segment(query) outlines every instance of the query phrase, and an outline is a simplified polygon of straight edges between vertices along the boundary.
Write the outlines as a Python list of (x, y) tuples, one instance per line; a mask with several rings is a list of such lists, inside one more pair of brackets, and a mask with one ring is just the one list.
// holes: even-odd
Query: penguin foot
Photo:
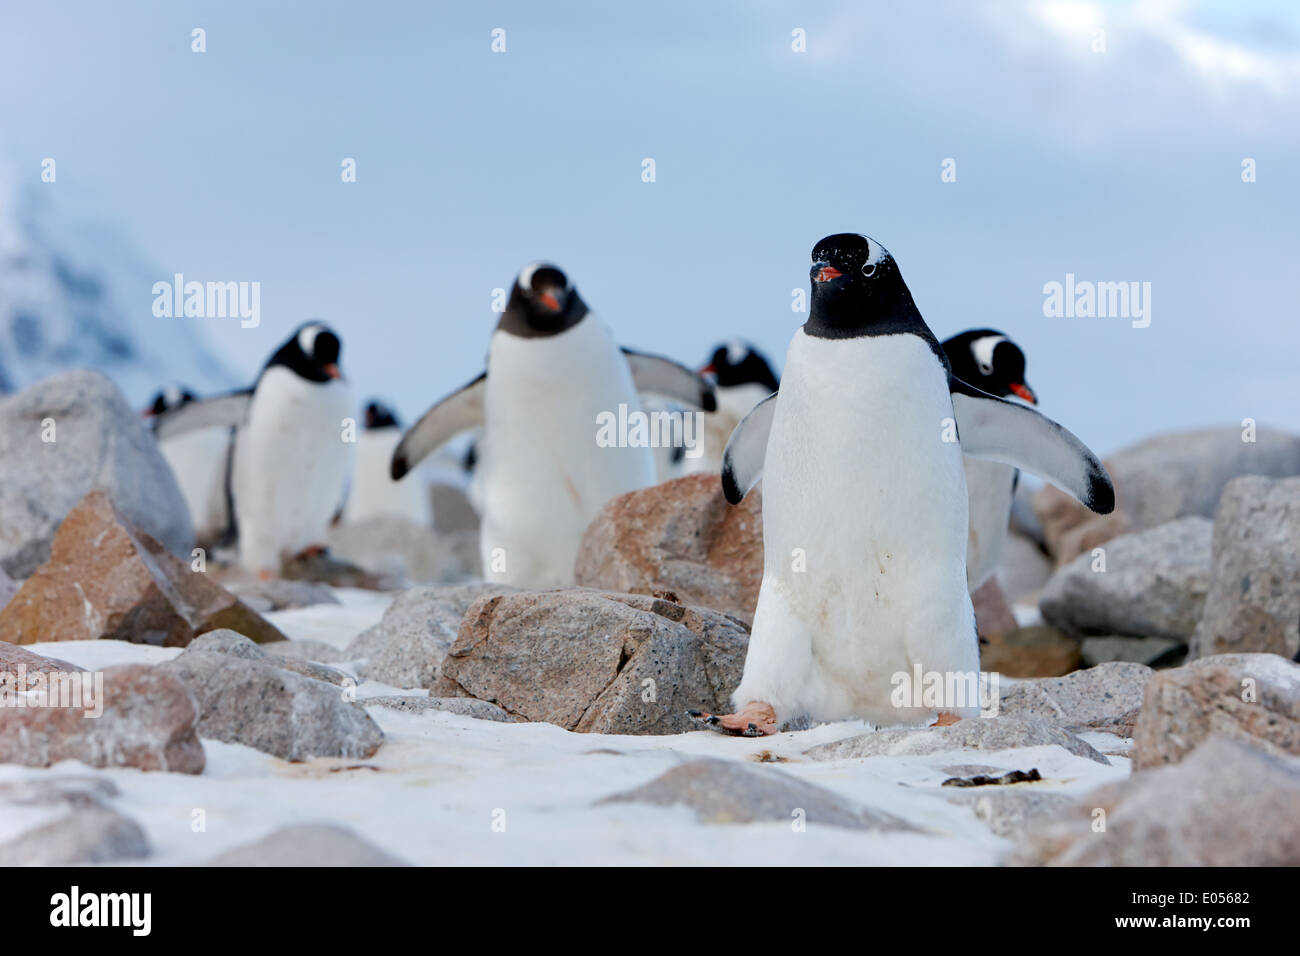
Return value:
[(778, 727), (775, 711), (770, 704), (762, 701), (751, 701), (734, 714), (716, 715), (697, 710), (688, 710), (688, 715), (705, 728), (719, 733), (736, 736), (755, 737), (776, 734)]
[(257, 571), (257, 577), (263, 581), (268, 581), (275, 578), (275, 572), (270, 569), (264, 568)]
[(947, 712), (940, 712), (934, 724), (929, 725), (933, 727), (948, 726), (958, 723), (962, 719), (960, 716)]
[(305, 548), (296, 555), (294, 559), (310, 559), (322, 557), (327, 554), (327, 547), (322, 544), (313, 544)]

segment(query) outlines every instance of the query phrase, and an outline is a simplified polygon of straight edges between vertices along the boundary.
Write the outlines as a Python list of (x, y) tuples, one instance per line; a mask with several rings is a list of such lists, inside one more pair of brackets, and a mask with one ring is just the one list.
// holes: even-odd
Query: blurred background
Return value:
[[(344, 337), (343, 365), (359, 394), (387, 397), (407, 420), (480, 370), (494, 321), (492, 293), (536, 257), (558, 262), (624, 343), (702, 365), (715, 340), (743, 335), (781, 364), (791, 335), (807, 316), (791, 311), (792, 289), (806, 289), (808, 254), (816, 239), (839, 230), (869, 233), (893, 252), (923, 314), (940, 338), (980, 324), (1003, 329), (1022, 345), (1042, 407), (1103, 454), (1152, 432), (1253, 419), (1294, 430), (1300, 402), (1295, 260), (1300, 249), (1300, 4), (1278, 2), (710, 3), (443, 3), (72, 2), (8, 5), (0, 38), (0, 388), (14, 389), (69, 365), (94, 365), (114, 375), (136, 405), (174, 379), (205, 392), (248, 383), (289, 330), (310, 316), (328, 319)], [(245, 330), (235, 318), (154, 318), (152, 285), (180, 272), (189, 280), (261, 282), (261, 326)], [(1123, 318), (1045, 318), (1043, 286), (1070, 273), (1082, 280), (1151, 282), (1151, 326), (1138, 330)], [(343, 159), (356, 159), (356, 183), (341, 182)], [(193, 29), (205, 30), (206, 53), (191, 52)], [(56, 160), (56, 182), (41, 181), (44, 159)], [(504, 29), (505, 53), (491, 52), (493, 29)], [(1243, 160), (1254, 159), (1257, 182), (1242, 182)], [(642, 181), (643, 159), (655, 160), (655, 182)], [(956, 182), (941, 180), (946, 159), (955, 160)]]

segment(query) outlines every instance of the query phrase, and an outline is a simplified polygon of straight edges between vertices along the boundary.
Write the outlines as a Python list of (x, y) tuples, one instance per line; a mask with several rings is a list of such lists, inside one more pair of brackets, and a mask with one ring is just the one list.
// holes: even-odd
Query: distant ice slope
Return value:
[(10, 170), (0, 169), (0, 391), (10, 392), (68, 368), (91, 368), (105, 373), (119, 385), (133, 404), (142, 405), (159, 387), (175, 380), (203, 393), (233, 387), (240, 382), (204, 345), (197, 325), (205, 319), (157, 318), (152, 314), (152, 283), (171, 280), (170, 271), (142, 262), (122, 233), (112, 227), (80, 220), (54, 183), (18, 182)]

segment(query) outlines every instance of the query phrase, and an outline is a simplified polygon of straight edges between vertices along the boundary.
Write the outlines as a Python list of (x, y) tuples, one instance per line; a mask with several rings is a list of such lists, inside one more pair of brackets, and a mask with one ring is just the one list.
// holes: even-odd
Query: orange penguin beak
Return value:
[(560, 304), (556, 296), (550, 293), (540, 293), (538, 299), (549, 309), (556, 312), (560, 311)]
[(822, 266), (814, 276), (814, 281), (823, 282), (839, 277), (843, 274), (837, 269), (832, 266)]
[(1037, 400), (1033, 391), (1023, 384), (1011, 384), (1009, 387), (1014, 394), (1033, 405), (1037, 405)]
[(341, 379), (341, 373), (336, 363), (330, 363), (324, 366), (323, 370), (328, 377), (332, 379)]

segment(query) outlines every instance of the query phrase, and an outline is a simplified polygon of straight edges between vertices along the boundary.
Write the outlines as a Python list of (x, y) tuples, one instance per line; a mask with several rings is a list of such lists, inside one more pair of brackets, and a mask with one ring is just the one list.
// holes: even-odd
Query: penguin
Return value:
[(551, 263), (536, 262), (519, 272), (490, 343), (486, 372), (436, 404), (404, 435), (391, 460), (391, 476), (398, 481), (426, 456), (460, 432), (482, 427), (476, 446), (477, 497), (481, 512), (480, 549), (484, 577), (495, 583), (541, 588), (572, 584), (579, 543), (584, 531), (603, 505), (613, 497), (655, 483), (654, 449), (628, 441), (602, 441), (601, 422), (641, 413), (637, 389), (709, 411), (716, 405), (711, 386), (692, 370), (660, 357), (620, 349), (607, 326), (590, 311), (565, 272)]
[(400, 517), (432, 528), (432, 499), (423, 481), (395, 482), (388, 473), (392, 454), (402, 436), (402, 430), (396, 414), (385, 404), (372, 399), (365, 407), (363, 413), (363, 429), (357, 437), (356, 468), (342, 514), (342, 522), (353, 523), (380, 516)]
[[(1001, 463), (966, 457), (964, 464), (969, 504), (969, 531), (967, 549), (968, 586), (972, 593), (991, 578), (1000, 565), (1012, 508), (1013, 497), (1019, 477), (1018, 470)], [(950, 364), (953, 376), (985, 392), (1001, 398), (1022, 400), (1037, 406), (1037, 397), (1025, 379), (1026, 360), (1022, 351), (1005, 333), (984, 328), (966, 331), (943, 341), (942, 346)]]
[(962, 455), (987, 458), (1040, 474), (1100, 514), (1114, 510), (1114, 487), (1099, 460), (1073, 434), (1029, 407), (995, 397), (953, 376), (945, 352), (923, 319), (892, 255), (873, 238), (847, 232), (822, 239), (812, 250), (810, 316), (791, 341), (779, 390), (754, 408), (735, 430), (725, 451), (722, 478), (726, 500), (736, 504), (759, 479), (763, 480), (764, 570), (742, 679), (732, 698), (734, 714), (690, 713), (711, 730), (750, 736), (769, 734), (796, 717), (822, 721), (860, 719), (882, 725), (946, 723), (978, 713), (979, 649), (966, 577), (967, 501)]
[(322, 553), (327, 527), (339, 508), (355, 456), (355, 442), (346, 439), (353, 408), (351, 390), (339, 368), (341, 345), (338, 335), (324, 322), (310, 321), (299, 327), (268, 360), (251, 389), (188, 404), (161, 418), (155, 428), (159, 439), (218, 424), (236, 427), (230, 482), (241, 566), (265, 579), (279, 574), (283, 561), (303, 553)]
[(701, 452), (683, 456), (681, 470), (682, 474), (701, 473), (718, 473), (721, 467), (723, 450), (734, 429), (752, 408), (779, 388), (779, 380), (766, 357), (751, 344), (739, 339), (732, 339), (715, 346), (707, 363), (699, 371), (713, 379), (717, 395), (717, 410), (706, 416)]
[[(232, 449), (232, 429), (223, 425), (186, 433), (158, 443), (160, 451), (174, 473), (191, 515), (196, 541), (200, 546), (209, 547), (222, 544), (231, 530), (227, 483), (229, 462)], [(157, 422), (165, 415), (198, 400), (195, 393), (181, 385), (171, 385), (157, 393), (143, 415), (152, 422)]]

